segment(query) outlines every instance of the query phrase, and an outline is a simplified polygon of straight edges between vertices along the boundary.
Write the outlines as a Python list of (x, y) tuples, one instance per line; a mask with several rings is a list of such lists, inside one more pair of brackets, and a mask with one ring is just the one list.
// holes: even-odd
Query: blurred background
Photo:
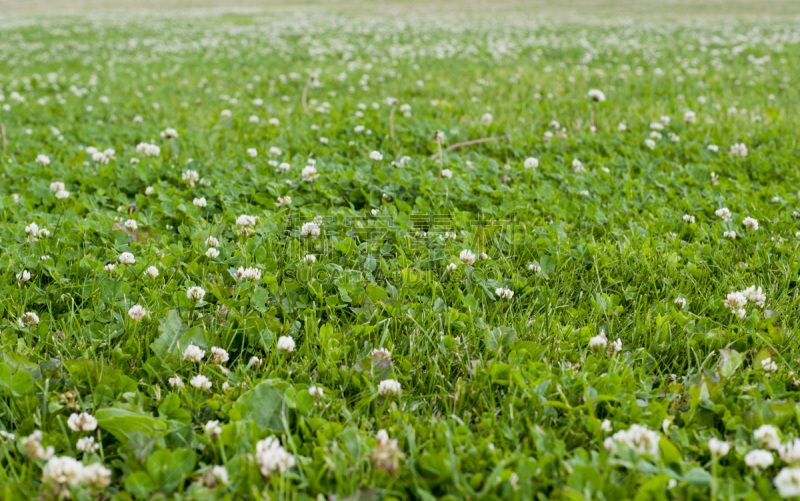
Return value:
[(271, 12), (307, 10), (317, 12), (322, 10), (343, 13), (396, 16), (403, 15), (412, 18), (417, 15), (428, 16), (432, 14), (478, 16), (492, 15), (498, 17), (523, 15), (534, 18), (590, 22), (594, 21), (635, 19), (697, 21), (710, 18), (729, 19), (794, 21), (800, 19), (800, 0), (223, 0), (0, 0), (0, 18), (12, 15), (51, 15), (102, 13), (117, 13), (150, 11), (166, 15), (226, 12), (243, 15)]

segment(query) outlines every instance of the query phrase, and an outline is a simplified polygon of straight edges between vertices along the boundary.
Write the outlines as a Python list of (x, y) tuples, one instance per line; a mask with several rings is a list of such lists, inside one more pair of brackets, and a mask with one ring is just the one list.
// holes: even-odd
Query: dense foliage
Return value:
[(798, 308), (800, 176), (797, 165), (799, 31), (796, 25), (622, 26), (540, 25), (529, 21), (403, 20), (300, 15), (277, 17), (145, 17), (133, 22), (110, 18), (10, 21), (0, 28), (0, 118), (5, 130), (0, 189), (0, 268), (0, 497), (4, 499), (513, 499), (767, 499), (800, 496), (800, 408), (797, 403)]

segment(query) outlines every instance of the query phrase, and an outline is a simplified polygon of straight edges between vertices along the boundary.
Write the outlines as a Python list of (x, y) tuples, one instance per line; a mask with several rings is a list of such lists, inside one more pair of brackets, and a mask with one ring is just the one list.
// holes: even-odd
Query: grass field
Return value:
[(35, 499), (506, 500), (764, 500), (800, 497), (799, 328), (800, 173), (798, 167), (800, 40), (796, 2), (714, 3), (504, 3), (288, 3), (215, 5), (198, 2), (9, 3), (0, 35), (0, 117), (3, 127), (0, 187), (0, 500)]

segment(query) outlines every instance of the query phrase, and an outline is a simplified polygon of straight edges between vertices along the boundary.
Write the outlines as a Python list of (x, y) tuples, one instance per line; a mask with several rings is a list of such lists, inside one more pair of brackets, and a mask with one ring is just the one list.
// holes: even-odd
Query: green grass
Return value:
[[(797, 167), (799, 30), (792, 23), (550, 25), (525, 18), (469, 20), (439, 16), (417, 21), (317, 13), (313, 15), (203, 17), (73, 18), (9, 22), (1, 34), (0, 117), (6, 132), (6, 153), (1, 156), (0, 427), (15, 436), (0, 438), (0, 498), (147, 499), (602, 499), (774, 499), (794, 493), (780, 478), (800, 474), (790, 442), (800, 435), (797, 379), (800, 176)], [(741, 318), (725, 304), (730, 294), (753, 286), (764, 291), (744, 299)], [(756, 470), (749, 452), (765, 448), (774, 463)], [(780, 431), (776, 444), (753, 433), (766, 424)], [(190, 344), (206, 352), (200, 363), (183, 356)], [(712, 437), (730, 445), (727, 454), (710, 454)], [(82, 430), (71, 416), (83, 412), (95, 417)], [(159, 146), (155, 157), (136, 150), (141, 142)], [(262, 452), (271, 436), (286, 452)], [(212, 347), (224, 348), (229, 359), (212, 362)], [(318, 223), (319, 236), (303, 235), (303, 224)], [(594, 104), (588, 90), (602, 89), (607, 100)], [(294, 340), (293, 352), (279, 351), (282, 336)], [(208, 379), (208, 391), (189, 384), (198, 375)], [(198, 303), (186, 294), (195, 286), (206, 292)], [(450, 145), (485, 138), (500, 139), (449, 149)], [(241, 227), (242, 215), (256, 216), (255, 225)], [(85, 151), (113, 149), (104, 160)], [(746, 157), (731, 152), (735, 144), (746, 144)], [(758, 229), (746, 229), (745, 218), (757, 219)], [(148, 313), (136, 321), (134, 304)], [(314, 158), (316, 174), (302, 169)]]

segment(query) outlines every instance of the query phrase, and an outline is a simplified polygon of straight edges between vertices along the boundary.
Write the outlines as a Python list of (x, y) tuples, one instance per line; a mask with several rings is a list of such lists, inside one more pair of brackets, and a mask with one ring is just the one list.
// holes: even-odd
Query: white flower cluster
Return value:
[(255, 233), (254, 227), (258, 222), (258, 216), (241, 215), (236, 218), (236, 225), (240, 227), (235, 232), (239, 235), (249, 236)]
[(155, 145), (143, 142), (137, 145), (136, 150), (137, 154), (145, 156), (159, 156), (161, 151), (159, 147)]
[(94, 147), (87, 147), (86, 151), (92, 158), (95, 162), (103, 165), (107, 165), (111, 159), (115, 158), (115, 149), (108, 149), (101, 151)]
[(65, 184), (62, 182), (54, 182), (50, 184), (50, 190), (54, 192), (57, 199), (63, 199), (67, 198), (70, 194), (65, 188)]
[(319, 225), (313, 222), (309, 222), (303, 224), (301, 228), (301, 236), (308, 237), (315, 239), (320, 236), (321, 232)]
[(40, 229), (35, 222), (26, 226), (24, 230), (28, 241), (33, 242), (38, 241), (39, 238), (45, 238), (49, 236), (50, 232), (45, 228)]
[[(54, 484), (64, 486), (76, 486), (80, 484), (88, 484), (96, 488), (103, 488), (110, 485), (111, 471), (98, 462), (87, 466), (75, 459), (67, 456), (61, 457), (52, 457), (45, 465), (42, 470), (42, 482), (48, 484)], [(69, 494), (68, 490), (65, 494)]]
[(642, 454), (648, 454), (654, 457), (658, 455), (659, 450), (658, 445), (660, 438), (658, 433), (638, 424), (634, 424), (627, 430), (623, 430), (619, 431), (604, 441), (604, 447), (610, 452), (616, 452), (619, 444), (622, 444), (635, 451)]
[(729, 293), (724, 303), (726, 307), (730, 309), (732, 313), (736, 314), (740, 318), (744, 318), (746, 311), (744, 307), (749, 302), (754, 304), (758, 307), (764, 307), (766, 300), (766, 296), (762, 291), (762, 287), (750, 286), (743, 291), (737, 292)]
[(272, 437), (267, 438), (258, 442), (256, 446), (256, 451), (255, 458), (264, 477), (269, 477), (275, 473), (284, 473), (294, 466), (296, 462), (294, 456), (290, 454), (283, 448), (278, 440)]
[(67, 422), (68, 426), (71, 430), (76, 432), (87, 431), (94, 431), (97, 427), (97, 420), (91, 415), (87, 413), (82, 413), (78, 414), (72, 413)]
[(378, 393), (383, 396), (399, 395), (402, 390), (400, 383), (398, 381), (391, 379), (387, 379), (380, 382), (378, 388)]
[(256, 281), (261, 279), (262, 275), (261, 271), (257, 268), (251, 267), (246, 268), (240, 267), (237, 271), (235, 275), (237, 280), (243, 280)]

